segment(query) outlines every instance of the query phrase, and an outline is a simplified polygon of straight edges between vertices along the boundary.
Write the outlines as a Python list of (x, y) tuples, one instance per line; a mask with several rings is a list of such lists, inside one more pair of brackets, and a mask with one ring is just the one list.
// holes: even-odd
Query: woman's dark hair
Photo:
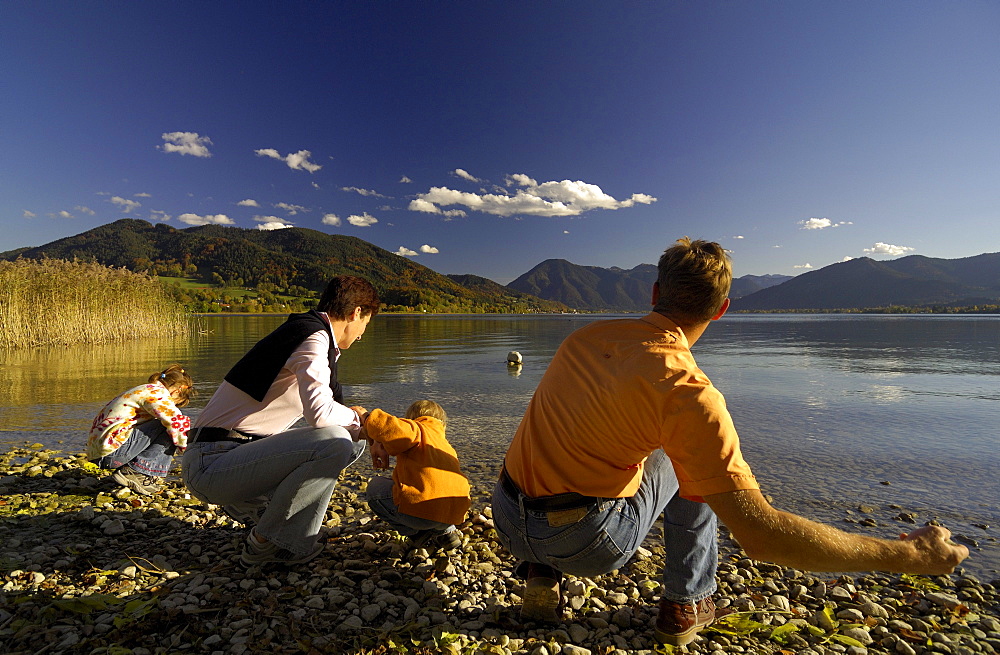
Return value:
[(380, 300), (377, 292), (370, 282), (362, 278), (355, 276), (342, 275), (332, 278), (323, 293), (317, 307), (318, 311), (327, 313), (332, 319), (343, 320), (348, 318), (356, 307), (360, 307), (363, 316), (371, 315), (373, 317), (379, 312)]

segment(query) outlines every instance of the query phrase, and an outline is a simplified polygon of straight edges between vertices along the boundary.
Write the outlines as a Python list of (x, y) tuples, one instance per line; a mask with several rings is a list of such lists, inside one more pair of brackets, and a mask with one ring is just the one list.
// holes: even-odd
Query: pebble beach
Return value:
[[(569, 655), (670, 652), (683, 650), (655, 645), (652, 639), (663, 554), (656, 528), (633, 559), (615, 573), (591, 579), (568, 577), (564, 587), (567, 608), (562, 623), (552, 624), (521, 623), (518, 614), (523, 583), (512, 574), (515, 563), (497, 541), (488, 503), (496, 466), (463, 462), (473, 486), (473, 509), (462, 527), (463, 546), (446, 554), (409, 549), (407, 541), (373, 518), (362, 498), (371, 467), (360, 463), (344, 472), (326, 515), (326, 547), (319, 559), (298, 568), (242, 568), (235, 563), (246, 531), (216, 508), (191, 497), (174, 474), (159, 494), (144, 497), (119, 487), (80, 455), (27, 443), (0, 454), (0, 652), (10, 654), (66, 653), (151, 655), (164, 653), (416, 653)], [(854, 576), (809, 573), (747, 559), (722, 528), (720, 532), (719, 619), (684, 650), (695, 653), (774, 653), (807, 655), (884, 653), (965, 655), (1000, 652), (1000, 580), (958, 572), (949, 576), (926, 577), (876, 573)], [(855, 524), (899, 522), (906, 508), (859, 507), (843, 520)], [(969, 544), (974, 558), (981, 544)]]

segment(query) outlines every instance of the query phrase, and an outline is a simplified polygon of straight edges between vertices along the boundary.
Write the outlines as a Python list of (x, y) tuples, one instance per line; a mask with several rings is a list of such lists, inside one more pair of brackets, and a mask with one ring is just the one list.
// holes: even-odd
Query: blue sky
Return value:
[(887, 259), (909, 254), (954, 258), (1000, 251), (1000, 3), (990, 1), (548, 2), (33, 2), (0, 2), (0, 251), (45, 243), (129, 216), (181, 227), (212, 222), (249, 228), (291, 225), (358, 237), (444, 273), (473, 273), (506, 283), (549, 257), (604, 267), (651, 263), (680, 235), (717, 240), (732, 251), (736, 274), (798, 274), (856, 256)]

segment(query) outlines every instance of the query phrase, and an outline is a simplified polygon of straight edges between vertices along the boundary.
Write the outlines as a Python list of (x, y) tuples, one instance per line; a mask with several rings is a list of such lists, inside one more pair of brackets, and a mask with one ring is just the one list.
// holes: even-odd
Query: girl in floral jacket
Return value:
[(184, 453), (191, 420), (177, 409), (186, 406), (193, 392), (193, 381), (180, 364), (173, 364), (164, 370), (149, 376), (148, 383), (129, 389), (108, 403), (96, 417), (90, 430), (86, 453), (88, 458), (103, 468), (114, 469), (111, 479), (118, 484), (140, 494), (148, 495), (158, 490), (160, 480), (167, 475), (174, 453)]

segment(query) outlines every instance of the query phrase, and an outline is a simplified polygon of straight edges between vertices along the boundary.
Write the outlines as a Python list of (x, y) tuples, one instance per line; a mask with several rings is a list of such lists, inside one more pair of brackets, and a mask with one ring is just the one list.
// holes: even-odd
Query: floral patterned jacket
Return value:
[(172, 400), (169, 392), (161, 383), (148, 383), (129, 389), (108, 403), (96, 417), (90, 430), (86, 451), (88, 459), (96, 459), (107, 455), (118, 449), (129, 437), (133, 428), (138, 424), (157, 419), (165, 426), (174, 444), (182, 451), (187, 445), (187, 434), (190, 427), (190, 418), (181, 413)]

